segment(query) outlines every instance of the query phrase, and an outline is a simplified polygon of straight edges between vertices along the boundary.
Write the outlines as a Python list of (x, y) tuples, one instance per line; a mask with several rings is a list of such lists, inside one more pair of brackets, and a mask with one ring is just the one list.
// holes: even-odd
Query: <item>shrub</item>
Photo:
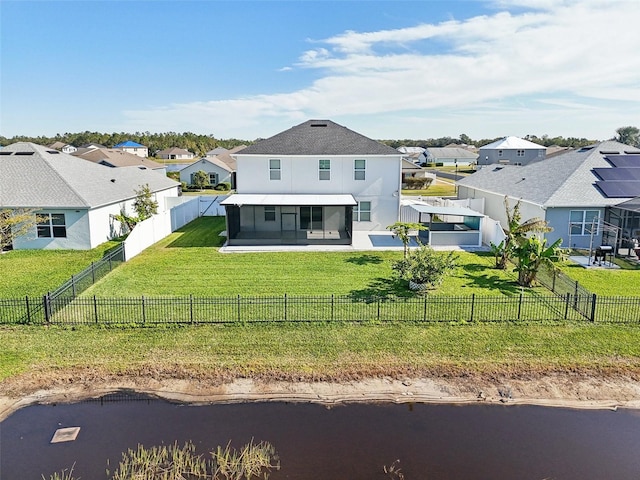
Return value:
[(452, 271), (456, 264), (457, 257), (453, 251), (447, 253), (434, 251), (433, 248), (427, 245), (422, 245), (417, 249), (410, 252), (407, 257), (393, 263), (392, 268), (393, 272), (401, 279), (433, 288), (439, 285), (447, 274)]
[(231, 190), (231, 184), (228, 182), (219, 182), (214, 188), (215, 190), (220, 191), (227, 191)]
[(445, 165), (444, 164), (443, 162), (436, 162), (435, 166), (437, 167), (441, 167)]
[(431, 184), (433, 180), (431, 177), (408, 177), (405, 179), (405, 183), (408, 189), (424, 189), (428, 188)]

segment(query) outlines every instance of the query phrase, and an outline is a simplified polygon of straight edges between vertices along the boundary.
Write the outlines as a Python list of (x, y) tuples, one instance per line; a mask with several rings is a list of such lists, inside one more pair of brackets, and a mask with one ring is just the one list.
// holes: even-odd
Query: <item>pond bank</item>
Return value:
[(640, 408), (640, 382), (637, 378), (621, 375), (595, 377), (571, 373), (557, 373), (511, 377), (489, 376), (410, 378), (375, 377), (336, 382), (324, 381), (298, 381), (258, 378), (217, 379), (195, 378), (159, 378), (151, 376), (119, 376), (103, 377), (90, 375), (85, 371), (85, 375), (61, 373), (45, 381), (36, 377), (18, 378), (0, 384), (0, 422), (18, 409), (37, 403), (71, 403), (120, 391), (126, 391), (151, 395), (174, 402), (198, 404), (267, 401), (290, 402), (310, 402), (330, 405), (339, 403), (360, 402), (422, 403), (493, 403), (591, 409)]

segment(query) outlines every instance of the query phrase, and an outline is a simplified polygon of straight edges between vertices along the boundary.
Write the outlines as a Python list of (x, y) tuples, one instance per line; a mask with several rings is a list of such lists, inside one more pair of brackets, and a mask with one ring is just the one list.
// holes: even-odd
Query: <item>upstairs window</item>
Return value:
[(356, 159), (354, 162), (354, 179), (357, 180), (365, 180), (366, 176), (366, 160)]
[(270, 180), (281, 180), (281, 164), (280, 159), (270, 159), (269, 162)]
[(330, 160), (319, 160), (319, 180), (330, 180), (330, 171), (331, 167), (330, 164)]
[(519, 157), (524, 157), (525, 155), (525, 150), (520, 149), (522, 150), (517, 150), (516, 152), (516, 156)]
[(66, 238), (66, 222), (64, 214), (46, 213), (46, 214), (37, 214), (37, 234), (38, 238)]
[(498, 157), (502, 157), (503, 155), (503, 150), (498, 150)]

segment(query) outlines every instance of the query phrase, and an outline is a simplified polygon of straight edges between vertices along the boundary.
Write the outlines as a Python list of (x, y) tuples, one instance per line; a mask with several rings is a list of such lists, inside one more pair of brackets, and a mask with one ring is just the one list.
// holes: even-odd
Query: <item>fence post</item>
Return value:
[(522, 293), (520, 293), (519, 298), (518, 311), (517, 320), (519, 321), (521, 317), (521, 312), (523, 296)]
[(575, 281), (574, 290), (574, 306), (573, 308), (577, 310), (578, 304), (578, 281)]
[(28, 294), (25, 298), (27, 314), (27, 321), (30, 325), (31, 322), (30, 307)]
[(193, 296), (194, 295), (190, 294), (190, 321), (193, 325)]
[(380, 321), (380, 312), (381, 300), (379, 296), (377, 298), (377, 321)]
[(240, 295), (237, 295), (237, 319), (239, 323), (241, 320), (241, 309)]
[(97, 296), (93, 295), (93, 296), (94, 316), (96, 325), (98, 322), (98, 317), (97, 302), (96, 297)]
[(284, 321), (287, 321), (287, 295), (285, 292), (284, 297)]
[(591, 319), (590, 317), (591, 322), (594, 322), (595, 321), (596, 303), (596, 294), (594, 293), (592, 295), (591, 316)]
[(475, 293), (473, 293), (471, 299), (471, 307), (470, 318), (470, 322), (473, 322), (474, 318), (475, 297)]
[(91, 262), (91, 266), (92, 280), (92, 284), (95, 283), (95, 277), (94, 262)]
[(146, 319), (145, 304), (145, 298), (143, 294), (141, 298), (142, 299), (142, 303), (141, 301), (142, 307), (142, 320), (143, 324), (146, 323)]
[(427, 295), (424, 295), (424, 301), (423, 318), (423, 322), (426, 322), (427, 310)]
[(71, 275), (71, 279), (72, 293), (72, 297), (74, 298), (76, 297), (75, 284), (74, 275)]
[(564, 318), (565, 320), (568, 318), (568, 314), (570, 301), (571, 294), (568, 292), (566, 293), (565, 310)]
[(331, 297), (331, 321), (334, 321), (334, 294), (332, 294)]
[(49, 298), (50, 293), (49, 292), (43, 296), (43, 306), (45, 317), (45, 321), (46, 323), (50, 323), (50, 296)]
[(552, 286), (551, 291), (554, 292), (555, 292), (556, 276), (556, 270), (554, 266), (552, 269), (553, 276), (552, 277)]

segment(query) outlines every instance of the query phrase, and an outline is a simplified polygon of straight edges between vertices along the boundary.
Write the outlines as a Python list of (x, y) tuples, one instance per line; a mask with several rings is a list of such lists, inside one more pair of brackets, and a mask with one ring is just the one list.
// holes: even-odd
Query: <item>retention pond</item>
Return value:
[[(0, 424), (0, 477), (4, 480), (40, 479), (75, 465), (74, 474), (84, 480), (106, 479), (107, 459), (113, 472), (121, 458), (121, 453), (140, 444), (148, 446), (192, 441), (202, 453), (231, 442), (232, 446), (239, 447), (251, 441), (266, 441), (276, 447), (282, 469), (271, 473), (270, 479), (336, 479), (363, 480), (386, 479), (383, 469), (397, 462), (406, 480), (526, 479), (588, 480), (595, 479), (637, 480), (640, 476), (640, 412), (635, 410), (581, 410), (532, 406), (404, 404), (349, 404), (329, 407), (311, 403), (241, 403), (202, 405), (180, 405), (146, 397), (118, 394), (76, 404), (36, 405), (16, 411)], [(50, 444), (57, 429), (79, 427), (75, 440)]]

